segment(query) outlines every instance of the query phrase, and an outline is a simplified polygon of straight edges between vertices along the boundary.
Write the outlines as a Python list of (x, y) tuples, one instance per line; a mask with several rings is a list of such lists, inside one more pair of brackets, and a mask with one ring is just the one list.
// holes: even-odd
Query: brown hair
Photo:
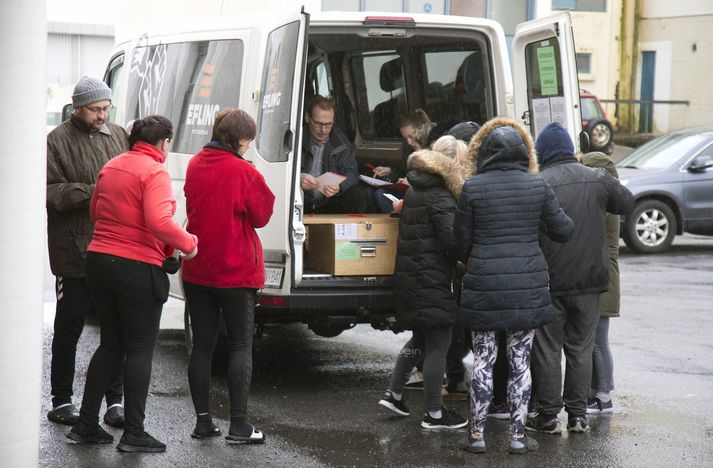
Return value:
[(328, 111), (330, 110), (333, 111), (335, 110), (335, 103), (332, 98), (326, 97), (320, 95), (316, 95), (313, 99), (309, 108), (308, 114), (311, 118), (312, 111), (316, 106), (323, 110)]
[(238, 151), (240, 147), (240, 141), (246, 139), (253, 140), (256, 135), (256, 124), (253, 118), (244, 110), (232, 108), (227, 108), (220, 111), (216, 116), (211, 139), (218, 142), (223, 145)]
[(425, 111), (420, 108), (402, 118), (400, 124), (400, 129), (408, 126), (412, 126), (414, 130), (413, 137), (423, 149), (428, 146), (428, 138), (431, 131), (436, 125), (436, 124), (432, 122)]

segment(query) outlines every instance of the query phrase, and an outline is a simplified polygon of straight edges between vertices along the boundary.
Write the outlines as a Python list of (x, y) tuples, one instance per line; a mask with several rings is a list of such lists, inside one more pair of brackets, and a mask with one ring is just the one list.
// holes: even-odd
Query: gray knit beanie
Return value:
[(112, 97), (112, 91), (103, 81), (87, 76), (83, 76), (74, 87), (72, 98), (74, 108), (76, 108), (100, 101), (105, 100), (111, 101)]

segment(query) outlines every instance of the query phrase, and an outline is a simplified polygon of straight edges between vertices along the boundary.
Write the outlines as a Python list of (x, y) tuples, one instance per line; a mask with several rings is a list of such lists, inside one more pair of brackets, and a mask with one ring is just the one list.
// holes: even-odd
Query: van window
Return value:
[[(417, 49), (411, 48), (409, 52), (417, 63), (418, 79), (406, 82), (402, 57), (395, 51), (364, 52), (352, 57), (351, 66), (356, 97), (357, 116), (361, 135), (367, 139), (400, 139), (399, 125), (402, 118), (417, 107), (423, 108), (432, 120), (445, 130), (462, 121), (475, 121), (481, 123), (487, 120), (488, 113), (486, 99), (486, 67), (479, 47), (471, 46), (466, 50), (453, 50), (452, 45), (440, 50), (432, 48)], [(411, 90), (411, 95), (407, 94), (407, 89)]]
[(482, 53), (478, 50), (467, 50), (463, 51), (426, 51), (422, 56), (426, 75), (423, 81), (425, 88), (423, 92), (425, 99), (424, 108), (432, 121), (437, 123), (445, 130), (460, 122), (471, 121), (482, 123), (486, 120), (485, 85), (485, 79)]
[(287, 161), (290, 150), (286, 142), (287, 132), (290, 126), (292, 97), (295, 80), (300, 78), (296, 77), (295, 68), (298, 38), (300, 23), (296, 21), (285, 25), (272, 31), (268, 37), (263, 77), (261, 89), (263, 93), (258, 117), (256, 147), (261, 157), (269, 162)]
[(555, 121), (565, 124), (565, 103), (559, 43), (555, 37), (528, 44), (525, 48), (525, 62), (528, 93), (528, 100), (532, 114), (530, 118), (530, 128), (535, 139), (547, 124)]
[(238, 107), (243, 56), (243, 42), (239, 40), (221, 40), (164, 44), (136, 47), (131, 58), (131, 70), (127, 101), (126, 118), (133, 119), (155, 114), (166, 116), (174, 124), (174, 135), (172, 151), (187, 154), (196, 153), (209, 141), (215, 116), (221, 109)]
[(125, 124), (124, 117), (124, 109), (117, 106), (116, 103), (120, 101), (118, 98), (124, 94), (125, 90), (125, 81), (123, 78), (124, 55), (122, 54), (112, 59), (112, 60), (108, 68), (105, 79), (106, 83), (112, 90), (112, 94), (114, 98), (112, 101), (112, 107), (109, 113), (108, 120), (113, 123), (117, 123), (122, 126)]
[(353, 81), (356, 93), (356, 102), (360, 132), (366, 138), (400, 138), (398, 126), (402, 117), (408, 113), (408, 104), (405, 85), (403, 65), (400, 57), (394, 52), (382, 51), (362, 54), (352, 57), (352, 65)]

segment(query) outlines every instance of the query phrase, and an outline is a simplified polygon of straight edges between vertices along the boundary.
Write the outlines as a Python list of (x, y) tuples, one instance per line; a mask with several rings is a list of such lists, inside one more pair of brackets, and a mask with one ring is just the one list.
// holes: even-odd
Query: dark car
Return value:
[(622, 220), (622, 236), (627, 246), (639, 253), (652, 253), (665, 251), (671, 244), (675, 236), (685, 232), (703, 235), (713, 235), (713, 127), (681, 130), (661, 136), (640, 147), (617, 163), (620, 180), (634, 194), (636, 202), (634, 210)]
[(599, 100), (596, 96), (585, 90), (580, 90), (580, 98), (582, 125), (583, 129), (589, 136), (590, 144), (589, 151), (600, 151), (610, 155), (613, 151), (613, 127), (606, 114)]

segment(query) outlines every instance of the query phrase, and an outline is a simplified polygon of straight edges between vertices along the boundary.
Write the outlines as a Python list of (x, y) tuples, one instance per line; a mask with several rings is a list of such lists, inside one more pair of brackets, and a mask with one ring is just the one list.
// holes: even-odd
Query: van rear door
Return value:
[(545, 18), (522, 23), (517, 27), (512, 46), (515, 107), (516, 118), (528, 127), (535, 139), (547, 124), (557, 121), (567, 129), (577, 150), (579, 149), (579, 136), (582, 130), (579, 100), (579, 91), (572, 24), (569, 11)]
[(303, 11), (283, 21), (268, 34), (259, 98), (256, 145), (258, 156), (253, 159), (254, 165), (264, 176), (275, 197), (274, 213), (268, 225), (258, 231), (265, 254), (266, 282), (264, 293), (288, 294), (293, 280), (299, 284), (302, 270), (302, 246), (306, 232), (300, 219), (302, 202), (299, 198), (301, 192), (295, 189), (299, 183), (299, 168), (298, 151), (301, 139), (302, 91), (304, 87), (305, 47), (309, 15)]

